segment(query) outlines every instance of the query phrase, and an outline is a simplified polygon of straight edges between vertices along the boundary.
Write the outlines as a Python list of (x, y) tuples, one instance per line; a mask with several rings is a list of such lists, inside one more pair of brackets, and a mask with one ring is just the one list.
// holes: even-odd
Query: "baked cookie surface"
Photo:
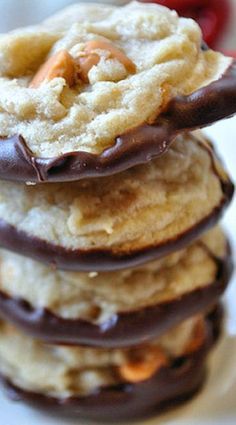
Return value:
[[(202, 35), (197, 24), (192, 20), (178, 17), (176, 13), (162, 6), (133, 2), (123, 7), (106, 7), (102, 5), (77, 5), (37, 27), (22, 28), (0, 37), (0, 124), (2, 140), (1, 145), (1, 178), (28, 181), (58, 181), (73, 180), (96, 175), (108, 175), (147, 161), (150, 157), (162, 154), (181, 128), (195, 128), (236, 112), (232, 106), (235, 91), (230, 90), (231, 98), (226, 95), (226, 88), (213, 87), (215, 118), (213, 112), (212, 103), (204, 100), (211, 97), (207, 91), (192, 98), (180, 98), (181, 112), (171, 105), (168, 115), (170, 122), (168, 128), (158, 118), (172, 99), (191, 94), (215, 81), (221, 80), (232, 64), (232, 60), (210, 50), (201, 50)], [(129, 135), (130, 130), (139, 129), (136, 133)], [(127, 153), (131, 159), (127, 163)]]
[(0, 315), (31, 335), (46, 341), (106, 347), (119, 347), (138, 344), (163, 334), (173, 326), (197, 313), (204, 311), (211, 305), (216, 303), (228, 284), (232, 269), (232, 261), (228, 243), (220, 228), (215, 228), (200, 239), (185, 249), (139, 268), (107, 273), (91, 273), (61, 272), (29, 259), (1, 250), (0, 255)]
[(25, 401), (42, 408), (49, 408), (51, 412), (55, 409), (62, 413), (93, 419), (97, 417), (101, 420), (121, 420), (152, 415), (158, 410), (186, 399), (193, 395), (202, 385), (205, 377), (205, 359), (208, 351), (218, 334), (220, 321), (212, 314), (205, 319), (201, 316), (195, 317), (183, 323), (160, 339), (134, 349), (118, 350), (94, 350), (80, 347), (74, 348), (70, 347), (48, 346), (40, 342), (31, 340), (10, 326), (2, 322), (0, 337), (0, 369), (3, 381), (8, 390), (8, 394), (16, 399)]
[(187, 135), (179, 137), (165, 156), (142, 166), (135, 167), (120, 174), (102, 179), (94, 179), (62, 185), (56, 184), (29, 186), (7, 182), (2, 182), (0, 190), (0, 245), (6, 248), (54, 265), (62, 269), (82, 271), (94, 271), (127, 268), (164, 255), (181, 248), (189, 243), (200, 234), (215, 224), (232, 197), (233, 186), (208, 143), (199, 136)]
[[(70, 347), (55, 345), (48, 345), (27, 337), (7, 323), (1, 323), (0, 350), (1, 365), (0, 367), (1, 373), (17, 370), (19, 372), (12, 376), (8, 376), (26, 389), (33, 391), (41, 391), (46, 395), (62, 396), (85, 395), (95, 392), (97, 388), (121, 383), (126, 381), (125, 374), (122, 369), (124, 365), (149, 362), (150, 350), (155, 355), (161, 357), (160, 367), (165, 362), (164, 357), (172, 358), (184, 355), (195, 336), (195, 329), (200, 327), (201, 336), (200, 344), (204, 338), (204, 327), (203, 318), (192, 318), (173, 329), (167, 334), (161, 338), (148, 344), (138, 347), (119, 350), (97, 349), (82, 347)], [(94, 374), (94, 381), (89, 379), (89, 374)], [(138, 375), (132, 379), (139, 381)], [(114, 369), (118, 368), (116, 377)], [(48, 377), (47, 382), (43, 377)]]

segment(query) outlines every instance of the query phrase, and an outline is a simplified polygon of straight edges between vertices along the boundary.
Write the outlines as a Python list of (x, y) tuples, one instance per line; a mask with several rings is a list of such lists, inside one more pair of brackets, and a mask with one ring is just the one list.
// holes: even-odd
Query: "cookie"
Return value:
[(213, 315), (206, 318), (199, 316), (189, 320), (172, 330), (161, 339), (154, 341), (150, 344), (124, 350), (99, 350), (77, 347), (48, 346), (28, 338), (8, 325), (2, 322), (0, 332), (0, 369), (3, 381), (11, 398), (25, 401), (42, 408), (49, 408), (51, 413), (55, 408), (61, 412), (89, 419), (110, 420), (116, 421), (139, 418), (152, 415), (162, 408), (173, 405), (178, 401), (182, 401), (193, 395), (203, 384), (205, 377), (205, 363), (206, 355), (213, 342), (219, 326)]
[(165, 156), (142, 166), (137, 166), (118, 175), (68, 184), (53, 184), (33, 186), (2, 181), (0, 191), (0, 246), (12, 250), (62, 269), (78, 271), (106, 271), (134, 266), (156, 259), (184, 247), (217, 222), (231, 199), (233, 194), (233, 186), (209, 144), (198, 137), (189, 134), (178, 138)]
[(0, 315), (33, 336), (49, 342), (69, 344), (81, 344), (104, 347), (120, 347), (134, 345), (158, 337), (180, 322), (206, 309), (216, 303), (228, 284), (232, 270), (232, 260), (228, 244), (223, 233), (219, 228), (215, 228), (191, 246), (140, 268), (108, 273), (82, 273), (57, 271), (32, 260), (1, 250), (0, 255)]
[(233, 60), (211, 50), (202, 48), (202, 36), (199, 26), (192, 20), (178, 17), (177, 13), (162, 6), (133, 2), (123, 7), (107, 7), (96, 5), (79, 4), (37, 27), (23, 28), (0, 37), (0, 123), (2, 139), (0, 145), (0, 177), (4, 179), (34, 182), (51, 181), (61, 182), (114, 174), (163, 154), (178, 134), (187, 130), (202, 127), (236, 112), (236, 93), (235, 89), (236, 73)]

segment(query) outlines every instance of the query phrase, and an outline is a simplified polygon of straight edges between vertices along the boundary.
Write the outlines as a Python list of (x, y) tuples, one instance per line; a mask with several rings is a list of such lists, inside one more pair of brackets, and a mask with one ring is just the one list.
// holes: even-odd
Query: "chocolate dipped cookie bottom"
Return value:
[[(89, 5), (77, 4), (73, 11), (66, 10), (61, 12), (64, 25), (58, 24), (56, 16), (28, 32), (26, 27), (15, 33), (6, 34), (0, 46), (2, 60), (1, 75), (2, 79), (1, 124), (0, 163), (0, 178), (14, 181), (33, 182), (54, 182), (75, 181), (86, 178), (108, 176), (146, 162), (165, 153), (178, 134), (206, 126), (236, 113), (236, 80), (235, 61), (209, 49), (203, 47), (201, 29), (192, 21), (180, 18), (171, 11), (158, 5), (133, 2), (125, 6), (104, 11), (104, 5), (95, 5), (92, 13)], [(56, 72), (58, 61), (54, 62), (55, 51), (68, 59), (61, 63), (61, 73)], [(82, 54), (90, 63), (82, 76), (76, 72), (83, 67), (80, 59)], [(45, 64), (54, 71), (43, 77), (41, 71)], [(25, 55), (25, 46), (35, 54), (31, 56)], [(85, 34), (79, 26), (87, 22)], [(92, 39), (92, 58), (86, 48), (90, 47)], [(34, 51), (35, 38), (39, 49)], [(127, 61), (132, 72), (126, 71)], [(51, 57), (49, 65), (44, 55)], [(93, 31), (88, 33), (92, 21)], [(14, 55), (16, 45), (18, 49), (18, 55)]]
[(222, 320), (222, 309), (217, 306), (206, 318), (204, 322), (204, 338), (200, 337), (201, 333), (197, 332), (195, 342), (184, 354), (175, 358), (167, 365), (160, 366), (150, 377), (139, 382), (128, 382), (128, 379), (122, 383), (99, 388), (92, 394), (82, 396), (64, 397), (61, 398), (25, 389), (7, 377), (2, 372), (2, 382), (8, 395), (12, 400), (19, 401), (23, 401), (35, 407), (61, 415), (71, 416), (99, 421), (121, 421), (139, 419), (148, 417), (172, 408), (177, 405), (189, 399), (201, 389), (206, 377), (206, 357), (213, 345), (219, 337)]
[(142, 166), (135, 167), (119, 175), (98, 179), (61, 185), (54, 184), (35, 186), (2, 182), (0, 193), (0, 246), (63, 270), (93, 272), (120, 270), (137, 266), (162, 257), (185, 247), (217, 223), (232, 198), (234, 190), (233, 185), (209, 142), (201, 135), (187, 134), (177, 140), (165, 156)]
[[(226, 288), (232, 273), (232, 257), (229, 244), (220, 228), (215, 228), (186, 249), (142, 268), (109, 274), (101, 274), (96, 276), (77, 273), (58, 272), (31, 260), (4, 251), (0, 252), (0, 316), (14, 324), (28, 334), (46, 342), (109, 348), (132, 346), (159, 337), (172, 327), (194, 315), (200, 313), (215, 304)], [(142, 290), (145, 281), (146, 290)]]
[(187, 96), (179, 96), (171, 100), (167, 106), (165, 111), (150, 123), (144, 123), (136, 128), (132, 129), (121, 135), (117, 136), (112, 147), (108, 148), (98, 155), (81, 151), (64, 154), (54, 158), (37, 158), (29, 148), (24, 138), (20, 134), (7, 138), (1, 137), (0, 150), (0, 177), (5, 180), (40, 183), (45, 182), (59, 182), (76, 181), (93, 177), (109, 176), (123, 171), (137, 165), (145, 163), (166, 153), (177, 136), (182, 133), (205, 127), (219, 120), (233, 116), (236, 112), (236, 62), (232, 58), (232, 63), (219, 80)]

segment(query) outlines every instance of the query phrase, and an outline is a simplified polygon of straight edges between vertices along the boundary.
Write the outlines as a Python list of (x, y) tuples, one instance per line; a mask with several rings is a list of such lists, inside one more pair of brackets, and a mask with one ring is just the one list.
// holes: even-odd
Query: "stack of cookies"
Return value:
[(161, 6), (133, 2), (124, 7), (77, 4), (37, 26), (18, 30), (0, 37), (0, 126), (1, 130), (0, 153), (0, 245), (0, 370), (2, 381), (12, 397), (45, 407), (92, 419), (109, 420), (124, 420), (147, 416), (192, 396), (204, 383), (206, 356), (219, 334), (221, 313), (218, 302), (228, 283), (232, 269), (229, 245), (223, 231), (216, 225), (233, 196), (233, 186), (211, 144), (197, 129), (236, 113), (236, 69), (233, 60), (211, 50), (203, 43), (200, 29), (194, 21), (177, 17), (175, 12)]

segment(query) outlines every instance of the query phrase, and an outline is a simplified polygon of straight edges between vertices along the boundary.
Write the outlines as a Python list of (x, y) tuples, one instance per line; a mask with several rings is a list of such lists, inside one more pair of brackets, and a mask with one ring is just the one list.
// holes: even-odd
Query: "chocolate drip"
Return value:
[(202, 347), (197, 351), (185, 357), (178, 358), (172, 365), (161, 369), (153, 376), (148, 380), (135, 384), (126, 384), (97, 389), (93, 394), (82, 397), (74, 397), (59, 399), (45, 395), (25, 390), (15, 385), (8, 379), (2, 376), (2, 380), (8, 396), (13, 400), (17, 401), (22, 400), (36, 407), (53, 412), (79, 418), (84, 418), (98, 421), (119, 421), (141, 419), (159, 413), (164, 410), (169, 409), (186, 400), (193, 396), (203, 385), (205, 378), (205, 362), (207, 354), (214, 343), (219, 331), (221, 320), (219, 316), (221, 312), (217, 310), (214, 313), (208, 316), (207, 321), (208, 334)]
[(186, 293), (171, 300), (134, 311), (122, 313), (117, 313), (111, 320), (100, 325), (96, 325), (81, 319), (65, 319), (60, 317), (45, 309), (35, 308), (27, 302), (21, 299), (15, 298), (11, 298), (2, 292), (0, 292), (0, 316), (5, 319), (13, 323), (27, 333), (34, 337), (50, 343), (60, 343), (65, 344), (94, 346), (110, 348), (125, 347), (138, 344), (151, 340), (160, 336), (176, 325), (192, 316), (207, 310), (211, 306), (217, 303), (219, 298), (226, 288), (232, 273), (232, 259), (230, 250), (228, 250), (228, 254), (224, 260), (214, 258), (217, 265), (217, 271), (214, 281), (205, 286)]
[(17, 134), (10, 138), (2, 137), (0, 144), (0, 179), (29, 182), (54, 182), (73, 181), (93, 177), (105, 176), (117, 173), (139, 164), (145, 163), (153, 158), (164, 154), (178, 134), (209, 125), (221, 119), (229, 117), (236, 113), (236, 62), (234, 61), (220, 79), (206, 86), (187, 96), (178, 96), (170, 101), (165, 111), (150, 123), (145, 123), (117, 137), (114, 141), (114, 145), (108, 148), (98, 155), (81, 151), (71, 152), (52, 158), (42, 158), (34, 156), (23, 137)]

